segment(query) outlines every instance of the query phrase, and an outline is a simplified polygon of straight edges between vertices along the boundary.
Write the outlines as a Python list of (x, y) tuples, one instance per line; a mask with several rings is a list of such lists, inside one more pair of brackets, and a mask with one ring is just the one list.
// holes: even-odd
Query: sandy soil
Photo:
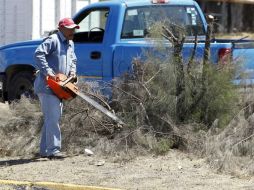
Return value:
[(238, 178), (228, 175), (217, 174), (210, 169), (206, 164), (203, 159), (194, 159), (183, 153), (172, 149), (166, 156), (152, 157), (154, 156), (139, 157), (132, 161), (125, 163), (113, 163), (110, 158), (103, 158), (95, 156), (91, 156), (81, 155), (73, 157), (69, 157), (62, 160), (33, 159), (19, 158), (0, 158), (0, 179), (22, 180), (29, 181), (43, 181), (60, 182), (76, 184), (110, 187), (125, 189), (201, 189), (211, 190), (218, 189), (254, 189), (254, 180), (249, 178)]
[[(9, 158), (11, 157), (0, 158), (0, 179), (32, 181), (46, 181), (99, 186), (110, 187), (124, 189), (142, 189), (146, 190), (153, 189), (204, 189), (209, 190), (220, 189), (243, 189), (247, 190), (254, 189), (254, 179), (243, 177), (239, 178), (229, 175), (223, 174), (219, 174), (214, 171), (206, 164), (204, 159), (198, 159), (194, 157), (176, 150), (171, 150), (166, 156), (140, 156), (133, 160), (128, 162), (114, 162), (112, 158), (99, 157), (98, 155), (88, 156), (84, 154), (65, 158), (64, 160), (57, 160), (22, 158)], [(0, 104), (0, 118), (2, 114), (11, 116), (8, 105)], [(5, 189), (5, 187), (0, 185), (0, 189)]]

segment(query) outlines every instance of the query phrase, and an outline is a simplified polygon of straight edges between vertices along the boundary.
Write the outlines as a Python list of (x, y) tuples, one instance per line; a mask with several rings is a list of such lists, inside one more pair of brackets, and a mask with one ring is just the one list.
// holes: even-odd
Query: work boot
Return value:
[(67, 157), (66, 154), (65, 154), (61, 152), (57, 152), (53, 154), (47, 157), (47, 158), (51, 160), (52, 159), (63, 159)]
[(36, 153), (32, 155), (34, 156), (31, 158), (35, 159), (46, 158), (48, 157), (45, 155), (41, 155), (40, 153)]

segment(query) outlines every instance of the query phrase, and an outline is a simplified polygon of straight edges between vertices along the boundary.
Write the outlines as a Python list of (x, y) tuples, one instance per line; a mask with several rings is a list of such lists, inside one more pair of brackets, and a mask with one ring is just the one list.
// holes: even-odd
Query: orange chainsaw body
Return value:
[(52, 79), (54, 78), (48, 77), (47, 78), (47, 83), (48, 85), (55, 94), (59, 99), (69, 100), (75, 98), (77, 94), (78, 90), (77, 86), (74, 83), (73, 85), (74, 78), (69, 78), (65, 75), (60, 73), (56, 75), (57, 79), (57, 80)]

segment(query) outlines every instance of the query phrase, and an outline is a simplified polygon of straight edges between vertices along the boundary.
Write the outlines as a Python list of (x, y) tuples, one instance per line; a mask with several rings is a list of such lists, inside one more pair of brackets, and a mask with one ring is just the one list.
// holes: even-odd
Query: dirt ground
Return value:
[(204, 189), (208, 190), (221, 189), (254, 189), (254, 183), (253, 179), (247, 178), (238, 178), (228, 175), (217, 174), (210, 169), (209, 168), (202, 159), (194, 159), (185, 154), (175, 150), (171, 150), (166, 156), (152, 157), (154, 156), (139, 157), (132, 161), (125, 163), (113, 163), (110, 158), (103, 158), (95, 156), (89, 157), (85, 155), (81, 155), (73, 157), (69, 157), (62, 160), (53, 160), (41, 159), (35, 160), (23, 158), (1, 158), (0, 163), (0, 179), (22, 180), (29, 181), (42, 181), (59, 182), (77, 184), (110, 187), (124, 189), (195, 189)]
[[(139, 156), (132, 160), (127, 162), (113, 162), (114, 158), (100, 156), (95, 153), (92, 157), (82, 154), (66, 158), (62, 160), (32, 159), (28, 157), (23, 158), (19, 157), (4, 157), (0, 158), (0, 179), (3, 180), (41, 181), (58, 182), (76, 184), (109, 187), (124, 189), (142, 189), (146, 190), (151, 189), (204, 189), (208, 190), (221, 189), (254, 189), (254, 179), (249, 177), (235, 177), (228, 174), (221, 174), (217, 173), (207, 165), (204, 159), (199, 159), (195, 157), (177, 150), (171, 150), (166, 156)], [(4, 104), (0, 104), (0, 119), (2, 114), (11, 116), (8, 109), (8, 105)], [(0, 187), (1, 190), (5, 188), (4, 186)]]

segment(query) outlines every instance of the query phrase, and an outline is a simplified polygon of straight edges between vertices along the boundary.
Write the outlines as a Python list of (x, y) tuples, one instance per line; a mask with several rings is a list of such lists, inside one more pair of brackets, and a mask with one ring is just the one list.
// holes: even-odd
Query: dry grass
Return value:
[[(139, 155), (149, 154), (154, 153), (159, 154), (165, 150), (162, 149), (168, 149), (168, 145), (174, 148), (178, 148), (207, 158), (208, 161), (212, 168), (222, 172), (226, 172), (237, 175), (254, 175), (254, 169), (253, 161), (254, 151), (254, 134), (253, 136), (254, 116), (253, 111), (248, 106), (241, 110), (224, 130), (219, 131), (216, 127), (216, 122), (209, 132), (202, 130), (204, 127), (199, 124), (191, 124), (178, 126), (177, 128), (173, 125), (174, 130), (169, 134), (160, 134), (160, 139), (155, 131), (144, 132), (144, 128), (140, 127), (136, 128), (124, 128), (120, 130), (113, 125), (105, 125), (110, 122), (101, 113), (94, 110), (81, 100), (77, 98), (69, 102), (65, 102), (65, 110), (62, 122), (63, 144), (63, 149), (70, 154), (83, 154), (85, 148), (89, 148), (99, 155), (106, 155), (117, 162), (127, 161)], [(18, 103), (13, 104), (6, 115), (11, 116), (9, 120), (6, 117), (6, 122), (1, 124), (0, 131), (0, 156), (29, 156), (38, 151), (38, 146), (40, 134), (40, 128), (42, 124), (42, 115), (39, 108), (38, 102), (32, 102), (27, 99), (23, 99)], [(243, 96), (242, 101), (247, 101), (249, 106), (253, 103), (249, 92)], [(2, 113), (0, 117), (4, 117)]]
[(10, 110), (6, 110), (6, 113), (0, 115), (3, 117), (5, 115), (9, 116), (6, 122), (1, 122), (0, 129), (0, 155), (5, 156), (28, 155), (37, 152), (38, 146), (38, 136), (40, 129), (41, 123), (41, 114), (39, 108), (37, 104), (28, 100), (29, 99), (22, 98), (19, 103), (13, 103)]
[[(116, 161), (120, 161), (132, 159), (137, 154), (145, 154), (149, 152), (146, 147), (138, 143), (142, 137), (141, 136), (139, 129), (131, 129), (127, 127), (119, 128), (109, 119), (100, 112), (96, 110), (78, 97), (68, 102), (64, 102), (64, 113), (61, 121), (62, 139), (62, 149), (70, 155), (75, 154), (83, 154), (86, 147), (97, 154), (106, 155), (110, 157)], [(5, 118), (0, 127), (0, 156), (22, 156), (24, 157), (31, 156), (39, 151), (40, 131), (43, 123), (42, 120), (43, 119), (38, 100), (37, 101), (22, 98), (21, 100), (10, 105), (11, 109), (6, 113), (0, 114), (2, 118)], [(146, 134), (147, 144), (154, 144), (152, 136), (150, 138), (148, 133), (147, 136)], [(85, 86), (81, 86), (83, 91), (87, 92), (91, 91)], [(95, 95), (99, 97), (101, 95), (97, 94)]]
[[(61, 122), (62, 134), (63, 139), (62, 144), (63, 150), (70, 154), (83, 154), (85, 148), (89, 148), (97, 154), (102, 155), (106, 155), (116, 161), (127, 161), (138, 155), (142, 155), (151, 153), (162, 154), (166, 152), (171, 147), (184, 149), (190, 141), (194, 142), (195, 141), (190, 132), (193, 131), (191, 126), (184, 126), (180, 129), (174, 127), (174, 131), (170, 134), (157, 133), (154, 131), (147, 132), (145, 128), (141, 127), (136, 128), (124, 127), (121, 130), (114, 125), (103, 115), (99, 112), (95, 110), (80, 99), (76, 98), (69, 102), (65, 102), (64, 114)], [(12, 105), (9, 111), (12, 116), (11, 119), (2, 124), (0, 128), (0, 156), (31, 156), (39, 150), (40, 131), (42, 124), (42, 114), (40, 111), (39, 102), (23, 98), (20, 101)]]
[(204, 155), (211, 166), (213, 168), (219, 171), (226, 172), (237, 175), (254, 175), (254, 166), (253, 162), (254, 154), (254, 127), (253, 100), (253, 89), (248, 89), (248, 93), (244, 93), (241, 89), (242, 95), (242, 101), (245, 102), (246, 107), (243, 108), (234, 118), (226, 128), (220, 131), (216, 131), (216, 128), (212, 128), (207, 135), (207, 137), (204, 149)]

